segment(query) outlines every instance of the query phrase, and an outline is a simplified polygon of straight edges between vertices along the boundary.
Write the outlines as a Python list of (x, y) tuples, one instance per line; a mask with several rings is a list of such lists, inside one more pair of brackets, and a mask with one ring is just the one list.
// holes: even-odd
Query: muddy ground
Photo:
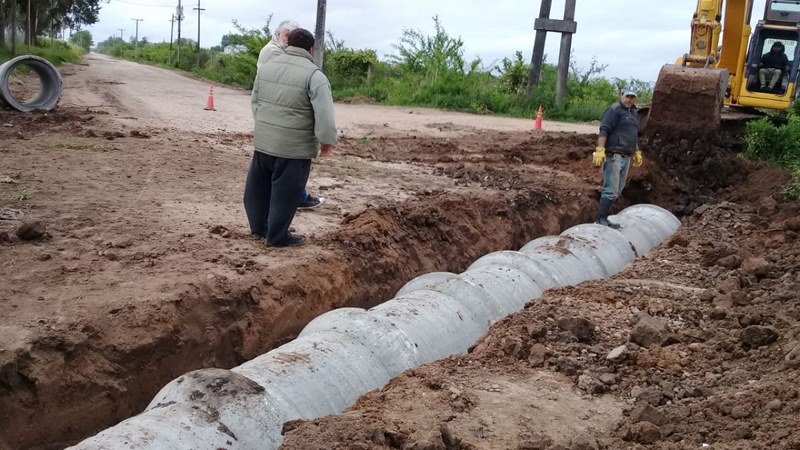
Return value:
[[(515, 248), (541, 235), (555, 234), (568, 226), (592, 220), (600, 176), (588, 161), (596, 136), (584, 133), (507, 132), (506, 123), (457, 118), (428, 110), (374, 125), (375, 116), (383, 113), (371, 104), (367, 113), (371, 121), (350, 121), (333, 156), (315, 164), (309, 188), (329, 199), (320, 209), (297, 214), (295, 230), (309, 237), (307, 246), (293, 249), (268, 249), (250, 238), (240, 201), (252, 136), (235, 127), (213, 127), (212, 133), (170, 123), (160, 127), (158, 117), (123, 95), (126, 84), (100, 81), (123, 75), (103, 72), (99, 78), (91, 64), (63, 69), (66, 84), (75, 88), (56, 112), (25, 115), (0, 109), (0, 206), (13, 220), (0, 220), (0, 449), (60, 449), (140, 411), (164, 383), (196, 367), (233, 367), (292, 338), (313, 317), (338, 306), (370, 307), (391, 297), (402, 284), (422, 272), (462, 270), (483, 253)], [(640, 202), (657, 203), (684, 216), (685, 227), (667, 246), (608, 281), (549, 292), (523, 312), (496, 325), (471, 353), (398, 376), (389, 386), (366, 396), (343, 416), (288, 426), (286, 448), (620, 448), (659, 435), (659, 442), (747, 442), (780, 438), (779, 427), (765, 431), (767, 422), (797, 420), (798, 396), (789, 388), (798, 372), (790, 359), (783, 362), (797, 337), (797, 205), (780, 202), (779, 187), (786, 177), (773, 169), (756, 168), (712, 142), (652, 140), (647, 163), (632, 172), (632, 181), (618, 207)], [(651, 348), (630, 342), (621, 358), (607, 362), (608, 350), (627, 342), (634, 316), (642, 311), (668, 323), (669, 335)], [(633, 424), (630, 408), (641, 406), (633, 398), (648, 398), (659, 413), (658, 433), (641, 422)], [(596, 328), (589, 341), (580, 341), (558, 327), (562, 318), (584, 317)], [(729, 410), (737, 398), (757, 399), (746, 417)], [(752, 433), (735, 436), (724, 430), (744, 424)], [(764, 346), (739, 341), (752, 334), (763, 337)], [(219, 90), (231, 103), (244, 94)], [(589, 447), (563, 438), (579, 434)]]
[(703, 142), (657, 136), (646, 140), (651, 164), (647, 174), (634, 177), (633, 192), (681, 214), (683, 226), (668, 242), (610, 279), (547, 291), (521, 312), (499, 322), (464, 355), (455, 356), (404, 373), (379, 390), (368, 393), (343, 414), (310, 421), (294, 421), (284, 425), (284, 449), (468, 449), (573, 450), (647, 448), (662, 449), (800, 449), (800, 386), (800, 269), (800, 202), (783, 202), (779, 187), (786, 175), (747, 163), (713, 139)]

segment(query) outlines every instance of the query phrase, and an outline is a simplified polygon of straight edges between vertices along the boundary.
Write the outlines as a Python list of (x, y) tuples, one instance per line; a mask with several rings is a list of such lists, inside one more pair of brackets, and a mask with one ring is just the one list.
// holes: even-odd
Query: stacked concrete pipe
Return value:
[(419, 276), (402, 287), (394, 298), (372, 309), (342, 308), (321, 315), (306, 326), (297, 339), (230, 370), (202, 369), (183, 375), (162, 388), (144, 412), (72, 447), (79, 450), (120, 449), (276, 449), (282, 441), (282, 426), (287, 420), (311, 419), (343, 411), (366, 392), (381, 387), (402, 371), (448, 356), (465, 352), (495, 321), (517, 311), (548, 288), (608, 277), (661, 243), (677, 230), (681, 223), (669, 212), (654, 205), (635, 205), (610, 218), (624, 225), (620, 231), (589, 223), (575, 226), (558, 235), (536, 239), (517, 251), (499, 251), (480, 258), (461, 274), (438, 272)]

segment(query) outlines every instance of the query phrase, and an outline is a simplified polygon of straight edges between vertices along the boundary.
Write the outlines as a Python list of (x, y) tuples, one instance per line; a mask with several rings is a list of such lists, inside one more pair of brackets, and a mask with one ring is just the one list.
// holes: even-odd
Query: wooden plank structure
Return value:
[(544, 56), (544, 50), (547, 32), (556, 32), (561, 33), (561, 42), (557, 69), (556, 90), (556, 103), (563, 103), (566, 97), (566, 88), (569, 69), (569, 61), (571, 49), (572, 36), (577, 30), (577, 23), (574, 19), (575, 15), (576, 0), (566, 0), (563, 20), (551, 19), (550, 15), (552, 0), (541, 0), (539, 18), (535, 19), (534, 28), (536, 32), (527, 88), (530, 94), (534, 86), (538, 85)]

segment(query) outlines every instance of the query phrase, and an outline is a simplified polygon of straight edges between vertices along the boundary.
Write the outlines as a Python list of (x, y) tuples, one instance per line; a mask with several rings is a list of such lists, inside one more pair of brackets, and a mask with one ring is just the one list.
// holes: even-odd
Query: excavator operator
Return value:
[(783, 51), (785, 51), (783, 43), (779, 42), (775, 42), (772, 46), (770, 51), (763, 55), (758, 66), (758, 75), (760, 86), (760, 90), (766, 92), (773, 92), (781, 90), (781, 86), (779, 82), (784, 74), (787, 73), (789, 64), (788, 58)]

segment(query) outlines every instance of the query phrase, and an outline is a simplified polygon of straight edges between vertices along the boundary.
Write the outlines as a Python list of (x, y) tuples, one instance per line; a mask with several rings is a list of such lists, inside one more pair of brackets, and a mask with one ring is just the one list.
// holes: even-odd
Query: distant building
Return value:
[(235, 45), (229, 45), (223, 48), (223, 53), (230, 55), (233, 55), (240, 52), (247, 51), (247, 47), (243, 45), (239, 44)]

